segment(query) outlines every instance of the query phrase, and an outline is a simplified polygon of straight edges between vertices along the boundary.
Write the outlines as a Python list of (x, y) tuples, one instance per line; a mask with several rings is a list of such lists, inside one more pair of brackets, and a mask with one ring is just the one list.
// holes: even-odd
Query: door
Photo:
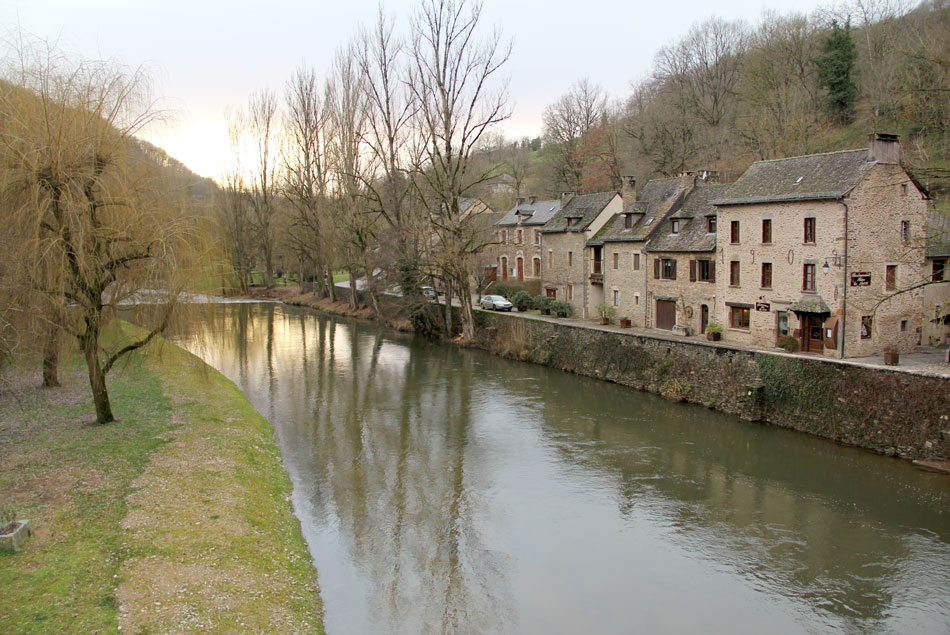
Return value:
[(701, 307), (701, 316), (700, 333), (705, 333), (705, 331), (709, 321), (709, 310), (707, 305), (703, 304)]
[(807, 315), (805, 332), (804, 336), (803, 351), (819, 353), (823, 352), (823, 326), (824, 320), (821, 316), (815, 315)]
[(776, 344), (780, 344), (783, 337), (789, 336), (790, 332), (789, 328), (788, 313), (787, 311), (776, 311)]
[(523, 258), (518, 257), (516, 263), (517, 261), (517, 278), (520, 282), (524, 280), (524, 262)]
[(501, 257), (502, 276), (502, 280), (507, 280), (508, 276), (508, 261), (507, 257)]
[(657, 320), (656, 327), (660, 329), (671, 330), (675, 324), (675, 301), (657, 300), (656, 305), (656, 310)]

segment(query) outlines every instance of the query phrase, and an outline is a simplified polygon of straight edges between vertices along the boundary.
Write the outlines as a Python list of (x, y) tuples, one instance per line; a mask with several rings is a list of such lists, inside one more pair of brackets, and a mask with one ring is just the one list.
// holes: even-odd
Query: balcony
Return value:
[(590, 275), (590, 282), (593, 284), (597, 284), (604, 285), (604, 273), (603, 260), (592, 260), (592, 271)]

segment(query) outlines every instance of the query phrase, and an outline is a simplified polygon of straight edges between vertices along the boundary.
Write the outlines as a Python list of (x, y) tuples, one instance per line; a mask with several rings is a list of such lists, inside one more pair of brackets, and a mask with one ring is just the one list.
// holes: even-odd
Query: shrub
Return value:
[(778, 341), (778, 346), (784, 349), (789, 352), (797, 352), (800, 346), (799, 342), (796, 338), (789, 336), (781, 336)]
[(545, 295), (539, 294), (534, 297), (532, 301), (532, 308), (537, 310), (550, 309), (550, 306), (553, 300)]
[(601, 303), (597, 305), (596, 310), (600, 317), (609, 319), (613, 317), (614, 313), (614, 307), (606, 303)]
[(705, 331), (707, 333), (723, 333), (723, 327), (719, 324), (713, 321), (712, 321), (707, 324)]
[(531, 305), (532, 301), (532, 296), (524, 290), (518, 290), (510, 299), (510, 300), (514, 306), (519, 307), (527, 306)]
[(573, 308), (571, 304), (565, 301), (559, 300), (557, 301), (553, 301), (550, 306), (551, 311), (558, 314), (563, 314), (566, 316), (570, 316)]

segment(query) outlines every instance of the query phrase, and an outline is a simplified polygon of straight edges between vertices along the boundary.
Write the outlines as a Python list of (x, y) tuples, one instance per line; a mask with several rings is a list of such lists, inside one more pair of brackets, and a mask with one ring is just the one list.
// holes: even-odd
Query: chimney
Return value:
[(636, 180), (634, 176), (626, 175), (628, 176), (621, 176), (622, 184), (622, 188), (621, 195), (624, 202), (624, 206), (625, 208), (632, 204), (636, 199)]
[(533, 195), (528, 197), (528, 201), (530, 205), (534, 205), (537, 199), (537, 196)]
[(517, 197), (516, 200), (516, 205), (519, 206), (523, 204), (524, 204), (525, 199), (522, 197)]
[(718, 170), (703, 170), (698, 173), (697, 177), (697, 181), (707, 185), (714, 184), (719, 184), (720, 174)]
[(574, 191), (565, 191), (567, 192), (562, 192), (561, 197), (561, 206), (562, 208), (575, 196), (576, 192)]
[(882, 163), (887, 163), (898, 164), (900, 160), (900, 139), (899, 135), (880, 133), (873, 133), (868, 136), (869, 143), (868, 154), (868, 161), (876, 161)]
[(686, 188), (694, 186), (696, 181), (696, 178), (693, 172), (689, 171), (682, 171), (679, 176), (679, 183), (681, 187)]

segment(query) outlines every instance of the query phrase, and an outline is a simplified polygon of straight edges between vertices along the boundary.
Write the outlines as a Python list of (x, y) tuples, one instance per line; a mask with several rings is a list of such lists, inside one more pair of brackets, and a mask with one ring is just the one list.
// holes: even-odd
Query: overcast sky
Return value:
[[(291, 72), (302, 64), (314, 67), (321, 76), (336, 49), (346, 43), (360, 24), (372, 24), (379, 4), (376, 0), (248, 1), (163, 0), (4, 0), (0, 9), (0, 22), (9, 40), (17, 29), (56, 43), (86, 58), (113, 58), (131, 66), (148, 65), (165, 108), (172, 111), (174, 123), (150, 131), (148, 137), (200, 175), (218, 178), (228, 150), (225, 114), (229, 108), (242, 108), (253, 91), (266, 87), (282, 90)], [(548, 0), (544, 2), (485, 0), (484, 25), (486, 33), (495, 25), (513, 40), (514, 51), (506, 67), (514, 115), (501, 128), (509, 137), (540, 135), (542, 110), (583, 76), (607, 90), (614, 99), (627, 96), (631, 82), (647, 76), (657, 49), (682, 37), (692, 24), (714, 16), (757, 22), (765, 10), (809, 12), (830, 2), (763, 0), (644, 2), (593, 0)], [(389, 0), (383, 5), (403, 26), (418, 0)]]

